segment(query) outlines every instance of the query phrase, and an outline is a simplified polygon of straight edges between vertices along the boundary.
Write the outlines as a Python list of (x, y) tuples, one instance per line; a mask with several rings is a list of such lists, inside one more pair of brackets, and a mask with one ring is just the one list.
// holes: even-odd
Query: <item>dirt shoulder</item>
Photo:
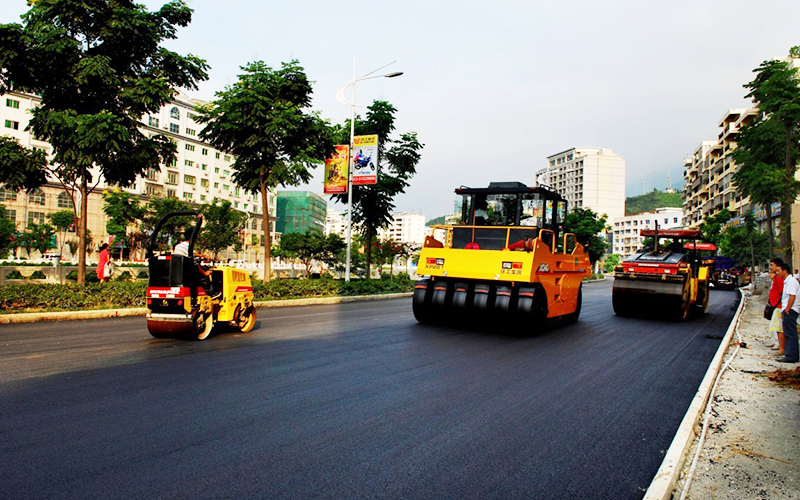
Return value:
[[(799, 365), (776, 362), (777, 352), (766, 347), (768, 322), (762, 316), (766, 298), (766, 283), (759, 283), (759, 290), (749, 296), (739, 329), (744, 346), (738, 350), (730, 369), (725, 371), (713, 399), (710, 422), (705, 441), (686, 498), (697, 500), (718, 499), (762, 499), (767, 500), (800, 499), (800, 390), (782, 386), (769, 378), (779, 369), (778, 378), (792, 379), (787, 372), (796, 370)], [(698, 442), (697, 438), (687, 457), (683, 474), (672, 497), (680, 498)], [(726, 362), (734, 352), (739, 340), (735, 335), (725, 355)]]

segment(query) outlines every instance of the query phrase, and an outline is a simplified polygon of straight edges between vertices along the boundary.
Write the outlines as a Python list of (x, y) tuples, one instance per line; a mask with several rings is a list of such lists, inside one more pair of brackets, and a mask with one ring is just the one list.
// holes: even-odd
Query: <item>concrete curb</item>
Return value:
[[(147, 308), (123, 308), (114, 309), (83, 311), (72, 311), (37, 313), (25, 313), (0, 315), (0, 324), (18, 324), (45, 321), (57, 321), (114, 318), (119, 317), (142, 316), (147, 314)], [(388, 294), (356, 296), (293, 299), (255, 302), (256, 308), (263, 308), (286, 307), (344, 303), (412, 297), (413, 292)]]
[(744, 292), (740, 288), (741, 298), (739, 306), (699, 388), (688, 409), (659, 469), (644, 496), (642, 500), (671, 500), (674, 489), (682, 471), (687, 454), (694, 442), (697, 427), (704, 412), (715, 380), (724, 362), (724, 356), (732, 340), (739, 319), (744, 310)]

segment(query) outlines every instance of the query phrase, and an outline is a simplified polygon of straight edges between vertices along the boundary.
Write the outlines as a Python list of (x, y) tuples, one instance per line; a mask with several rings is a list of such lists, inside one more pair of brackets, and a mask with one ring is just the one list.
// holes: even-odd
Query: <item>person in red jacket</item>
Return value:
[(99, 260), (96, 273), (98, 278), (101, 282), (108, 282), (110, 278), (108, 270), (108, 265), (110, 257), (108, 250), (108, 243), (102, 243), (104, 244), (100, 247)]
[(766, 345), (774, 350), (779, 350), (780, 355), (784, 353), (784, 339), (780, 309), (783, 289), (783, 278), (776, 272), (783, 262), (781, 258), (773, 258), (769, 264), (769, 275), (772, 281), (768, 298), (768, 303), (774, 307), (772, 318), (770, 321), (769, 330), (771, 334), (771, 338)]

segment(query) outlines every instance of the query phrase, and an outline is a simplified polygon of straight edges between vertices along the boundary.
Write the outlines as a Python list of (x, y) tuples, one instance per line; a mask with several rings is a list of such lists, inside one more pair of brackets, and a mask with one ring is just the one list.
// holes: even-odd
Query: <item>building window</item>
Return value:
[(206, 196), (205, 195), (201, 195), (200, 198), (201, 201), (205, 201), (206, 200)]
[(224, 157), (224, 161), (229, 162), (230, 162), (231, 158), (229, 155), (225, 155)]
[(45, 194), (41, 190), (37, 190), (29, 195), (29, 203), (34, 205), (45, 206)]
[(229, 177), (230, 176), (230, 172), (229, 170), (225, 170), (224, 169), (223, 174), (225, 177)]
[(28, 211), (28, 224), (45, 224), (45, 213), (36, 211)]
[(187, 114), (188, 118), (189, 118), (194, 121), (198, 121), (199, 116), (196, 114), (189, 112)]
[(5, 120), (5, 127), (10, 129), (19, 130), (19, 122), (10, 120)]
[(236, 186), (234, 190), (234, 195), (238, 197), (239, 195), (240, 197), (240, 187)]
[(193, 196), (193, 193), (189, 192), (184, 192), (183, 195), (184, 199), (188, 200), (192, 200)]
[(6, 106), (9, 107), (16, 109), (19, 109), (19, 101), (12, 99), (7, 98), (6, 101)]
[(201, 170), (206, 171), (207, 169), (207, 164), (201, 164)]
[(190, 144), (186, 144), (185, 147), (186, 150), (191, 151), (195, 151), (195, 146)]
[(73, 201), (71, 196), (67, 192), (63, 192), (58, 195), (57, 202), (58, 208), (62, 208), (71, 209), (73, 208)]
[(156, 185), (147, 183), (146, 186), (146, 194), (151, 195), (155, 195), (159, 194), (159, 187)]
[(170, 117), (174, 119), (180, 119), (180, 112), (178, 108), (177, 107), (173, 107), (170, 111)]
[(16, 210), (14, 209), (6, 209), (7, 219), (11, 221), (12, 222), (16, 223)]
[(196, 180), (197, 179), (193, 176), (189, 175), (185, 175), (184, 178), (184, 182), (187, 184), (194, 185)]
[(254, 219), (251, 226), (252, 230), (256, 230), (257, 228), (257, 221), (258, 220)]
[(179, 133), (179, 125), (172, 123), (171, 123), (169, 127), (170, 132), (175, 133)]
[(159, 171), (153, 168), (149, 168), (146, 173), (146, 179), (154, 181), (157, 180)]
[(190, 167), (194, 166), (194, 162), (191, 160), (185, 160), (185, 165)]
[(219, 183), (217, 182), (214, 183), (214, 188), (217, 189), (219, 188)]
[(202, 187), (206, 187), (206, 189), (209, 185), (209, 183), (208, 179), (201, 179), (201, 181), (200, 182)]
[(220, 157), (220, 153), (218, 152), (216, 152), (216, 159), (219, 159)]
[(214, 172), (218, 174), (220, 171), (221, 170), (217, 167), (215, 167)]
[(4, 202), (9, 201), (13, 202), (17, 200), (17, 193), (13, 191), (6, 189), (0, 189), (0, 202)]
[(678, 219), (676, 216), (674, 219), (674, 223), (678, 223)]
[(202, 155), (208, 155), (208, 149), (206, 148), (202, 148)]
[(229, 185), (223, 185), (223, 190), (224, 190), (228, 191), (230, 187)]
[(175, 198), (176, 196), (176, 190), (172, 189), (167, 189), (166, 192), (166, 196), (168, 197)]
[(177, 183), (177, 172), (168, 172), (167, 177), (166, 183), (176, 185)]
[[(193, 129), (186, 128), (186, 134), (191, 136), (195, 136), (196, 135), (196, 131)], [(194, 150), (193, 148), (192, 150)]]
[(154, 117), (150, 116), (148, 122), (151, 127), (153, 127), (158, 128), (159, 124), (159, 119)]

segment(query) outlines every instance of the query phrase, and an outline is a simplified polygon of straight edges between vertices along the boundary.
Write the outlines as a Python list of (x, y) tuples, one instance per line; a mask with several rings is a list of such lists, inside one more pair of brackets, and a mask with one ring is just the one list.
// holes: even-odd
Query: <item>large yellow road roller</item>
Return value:
[[(146, 255), (150, 274), (147, 292), (147, 326), (151, 335), (158, 338), (187, 338), (201, 340), (208, 338), (215, 324), (226, 323), (245, 333), (253, 329), (256, 322), (256, 310), (254, 306), (254, 296), (249, 275), (243, 271), (225, 266), (212, 267), (209, 277), (202, 272), (201, 263), (193, 254), (194, 245), (203, 222), (202, 215), (194, 211), (184, 211), (169, 213), (159, 221), (150, 237)], [(186, 255), (165, 251), (156, 253), (155, 249), (159, 243), (158, 233), (168, 220), (175, 217), (192, 217), (196, 223), (187, 238)]]
[(458, 188), (455, 193), (463, 198), (460, 220), (454, 224), (433, 226), (433, 235), (427, 237), (421, 252), (417, 273), (426, 277), (415, 285), (412, 310), (418, 322), (447, 324), (460, 321), (489, 320), (502, 327), (513, 327), (523, 332), (534, 332), (549, 319), (562, 318), (568, 321), (576, 321), (580, 314), (582, 299), (581, 281), (592, 273), (587, 251), (573, 233), (565, 233), (563, 227), (567, 213), (567, 202), (557, 193), (543, 187), (529, 187), (519, 182), (493, 182), (486, 188)]

